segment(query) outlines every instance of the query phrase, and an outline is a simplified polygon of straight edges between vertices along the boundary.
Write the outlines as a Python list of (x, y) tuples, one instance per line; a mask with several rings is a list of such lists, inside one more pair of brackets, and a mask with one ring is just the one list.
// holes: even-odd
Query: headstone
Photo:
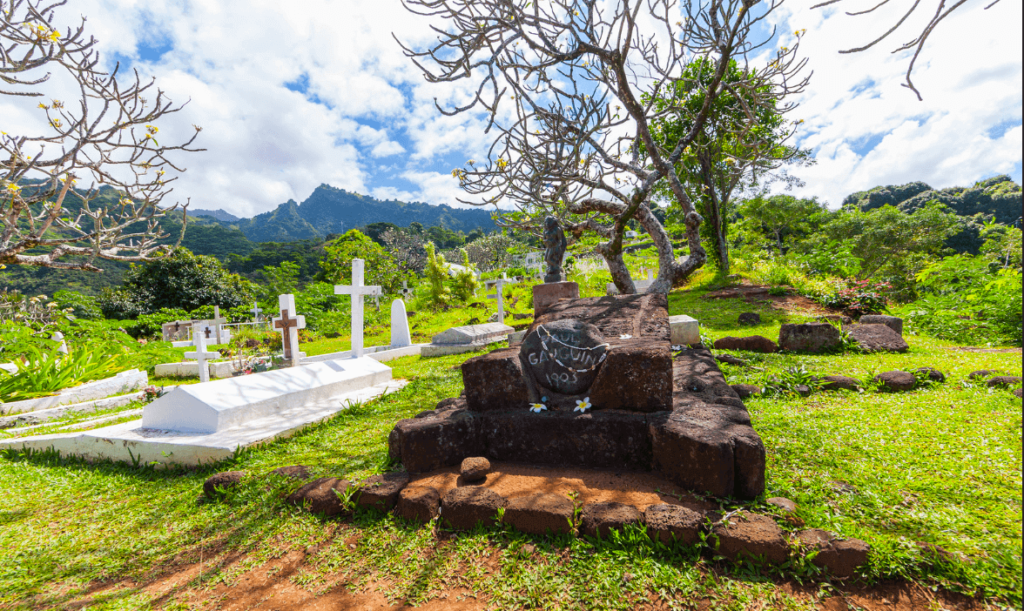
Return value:
[(609, 347), (599, 329), (595, 325), (572, 319), (564, 319), (539, 325), (524, 338), (520, 351), (524, 367), (528, 368), (535, 383), (549, 390), (567, 395), (576, 395), (585, 393), (593, 383), (599, 369), (604, 362)]
[(625, 233), (625, 237), (629, 239), (635, 239), (639, 236), (638, 232), (631, 230), (627, 230)]
[(334, 286), (335, 294), (345, 294), (351, 296), (351, 342), (353, 359), (363, 356), (364, 351), (363, 340), (363, 296), (368, 295), (381, 295), (381, 287), (376, 285), (368, 286), (363, 284), (364, 276), (364, 261), (360, 259), (352, 259), (352, 286), (338, 285)]
[(503, 273), (503, 277), (493, 281), (496, 288), (496, 293), (487, 295), (487, 298), (496, 300), (497, 304), (497, 322), (502, 324), (505, 317), (503, 303), (503, 289), (506, 284), (515, 284), (515, 282), (507, 280)]
[(206, 360), (211, 359), (220, 358), (220, 353), (216, 351), (206, 351), (206, 339), (203, 333), (199, 329), (195, 329), (193, 333), (193, 340), (196, 350), (184, 353), (184, 358), (197, 360), (199, 372), (200, 382), (210, 382), (209, 370)]
[(409, 346), (412, 344), (411, 335), (406, 312), (404, 301), (400, 299), (393, 300), (391, 308), (391, 340), (390, 347), (395, 348)]
[(164, 323), (161, 325), (162, 331), (162, 340), (168, 342), (185, 341), (189, 339), (189, 335), (188, 331), (192, 322), (175, 321), (173, 322)]
[(254, 321), (258, 323), (260, 320), (260, 314), (263, 310), (258, 307), (258, 302), (254, 302), (254, 307), (250, 311), (254, 316)]
[(69, 354), (69, 350), (63, 334), (62, 332), (58, 331), (53, 333), (52, 338), (55, 341), (61, 342), (58, 348), (58, 352), (66, 355)]
[(279, 305), (281, 312), (281, 316), (273, 319), (274, 328), (282, 331), (282, 343), (285, 360), (290, 361), (293, 366), (297, 366), (300, 359), (298, 333), (298, 329), (305, 328), (305, 320), (303, 315), (295, 315), (295, 306), (294, 295), (290, 294), (279, 295)]

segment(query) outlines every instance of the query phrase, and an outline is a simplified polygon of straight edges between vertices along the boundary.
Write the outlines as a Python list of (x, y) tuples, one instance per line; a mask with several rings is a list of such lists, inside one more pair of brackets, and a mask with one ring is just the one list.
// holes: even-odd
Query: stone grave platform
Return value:
[[(482, 456), (492, 460), (566, 467), (655, 471), (690, 490), (722, 497), (754, 498), (764, 491), (765, 449), (740, 398), (726, 382), (709, 350), (685, 348), (673, 358), (666, 296), (644, 294), (560, 301), (535, 320), (521, 346), (502, 349), (468, 360), (462, 367), (466, 396), (446, 400), (415, 418), (399, 421), (389, 437), (389, 453), (411, 473), (422, 473), (460, 464), (465, 457)], [(560, 331), (558, 322), (576, 322), (577, 334)], [(539, 349), (532, 338), (544, 337), (546, 346)]]
[(481, 349), (490, 344), (506, 340), (507, 336), (515, 331), (512, 327), (500, 322), (495, 322), (451, 328), (433, 337), (431, 344), (422, 346), (420, 353), (422, 357), (433, 357), (464, 353)]
[(64, 405), (72, 405), (105, 398), (113, 395), (143, 388), (148, 384), (148, 372), (132, 369), (118, 373), (112, 377), (82, 384), (78, 386), (62, 390), (54, 395), (19, 401), (0, 403), (0, 415), (5, 416), (54, 408)]

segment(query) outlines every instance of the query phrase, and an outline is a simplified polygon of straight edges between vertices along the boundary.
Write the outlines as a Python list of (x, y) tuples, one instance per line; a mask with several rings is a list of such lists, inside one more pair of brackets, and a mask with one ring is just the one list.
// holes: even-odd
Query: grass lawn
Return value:
[[(1021, 401), (1008, 393), (968, 381), (968, 372), (986, 368), (1021, 375), (1021, 351), (993, 353), (957, 350), (954, 344), (908, 335), (911, 351), (901, 355), (743, 355), (751, 367), (722, 366), (730, 382), (759, 382), (798, 367), (817, 375), (842, 374), (865, 379), (884, 370), (933, 366), (949, 376), (944, 384), (900, 394), (838, 392), (748, 399), (754, 427), (762, 435), (768, 454), (766, 495), (793, 498), (806, 525), (864, 539), (873, 547), (868, 566), (858, 579), (846, 583), (830, 582), (801, 561), (779, 569), (727, 564), (700, 548), (652, 545), (637, 528), (607, 541), (529, 536), (495, 527), (459, 534), (369, 511), (344, 518), (322, 519), (282, 503), (282, 496), (298, 484), (262, 476), (275, 466), (310, 464), (317, 474), (358, 479), (388, 468), (386, 438), (394, 423), (460, 393), (463, 384), (457, 365), (474, 354), (428, 359), (409, 357), (390, 362), (396, 377), (412, 381), (402, 391), (349, 410), (294, 437), (239, 454), (233, 461), (199, 469), (157, 470), (120, 464), (89, 464), (48, 454), (5, 453), (0, 463), (0, 609), (187, 609), (252, 608), (266, 592), (251, 585), (271, 583), (280, 596), (317, 595), (343, 609), (342, 595), (388, 603), (435, 604), (434, 608), (632, 609), (636, 608), (809, 609), (828, 598), (860, 592), (881, 599), (893, 580), (906, 580), (938, 609), (963, 602), (949, 591), (975, 596), (974, 605), (1021, 607)], [(775, 340), (780, 323), (806, 319), (806, 313), (731, 300), (703, 300), (701, 288), (671, 294), (670, 312), (695, 315), (708, 336), (763, 334)], [(256, 475), (221, 502), (197, 503), (203, 480), (216, 471), (242, 468)], [(736, 314), (756, 310), (764, 320), (761, 327), (737, 327)], [(449, 310), (438, 328), (471, 314)], [(584, 296), (607, 281), (596, 276), (584, 284)], [(948, 554), (927, 553), (918, 543), (940, 545)], [(769, 511), (761, 499), (748, 507)], [(345, 349), (324, 344), (322, 353)]]

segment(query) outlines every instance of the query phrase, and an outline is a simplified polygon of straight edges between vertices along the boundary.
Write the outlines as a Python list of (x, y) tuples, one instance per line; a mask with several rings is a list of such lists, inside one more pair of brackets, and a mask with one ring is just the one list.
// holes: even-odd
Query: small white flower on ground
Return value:
[(573, 412), (578, 412), (585, 413), (589, 409), (591, 409), (592, 405), (590, 402), (589, 397), (587, 397), (582, 400), (576, 400), (576, 407)]
[(674, 351), (682, 350), (682, 345), (672, 345), (671, 348)]
[(632, 337), (632, 335), (628, 334), (622, 334), (621, 336), (620, 334), (620, 339), (631, 339)]
[(539, 413), (542, 411), (546, 411), (548, 407), (542, 403), (534, 403), (530, 405), (530, 411), (534, 413)]

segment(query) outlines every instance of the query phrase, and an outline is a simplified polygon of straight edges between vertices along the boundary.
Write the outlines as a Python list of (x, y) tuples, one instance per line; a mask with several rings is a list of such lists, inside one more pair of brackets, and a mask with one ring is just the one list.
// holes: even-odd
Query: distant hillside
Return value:
[(482, 209), (457, 209), (444, 204), (408, 203), (395, 200), (380, 200), (322, 184), (305, 201), (297, 204), (293, 199), (281, 204), (275, 209), (248, 219), (225, 220), (221, 216), (229, 214), (219, 210), (201, 212), (216, 219), (224, 226), (238, 229), (252, 242), (281, 242), (321, 238), (333, 233), (340, 233), (376, 222), (387, 221), (403, 227), (417, 221), (424, 226), (443, 226), (454, 231), (470, 232), (477, 227), (490, 232), (496, 228), (489, 211)]
[(191, 209), (188, 212), (190, 216), (206, 216), (211, 217), (219, 221), (231, 222), (240, 220), (241, 218), (219, 209), (215, 210)]
[(843, 200), (843, 207), (857, 207), (864, 211), (890, 205), (909, 213), (932, 201), (938, 201), (946, 205), (958, 215), (972, 217), (977, 214), (994, 215), (996, 222), (1010, 225), (1022, 217), (1022, 189), (1006, 174), (976, 182), (972, 187), (954, 187), (943, 189), (934, 189), (922, 181), (900, 185), (880, 186), (870, 190), (854, 193)]

